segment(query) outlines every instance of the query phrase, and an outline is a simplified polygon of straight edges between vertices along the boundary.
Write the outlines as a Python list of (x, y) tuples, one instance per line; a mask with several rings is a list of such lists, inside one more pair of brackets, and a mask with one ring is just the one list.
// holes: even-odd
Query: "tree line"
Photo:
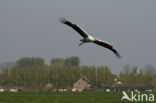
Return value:
[(45, 88), (47, 84), (51, 84), (55, 88), (63, 88), (72, 87), (74, 83), (82, 77), (84, 76), (90, 80), (92, 86), (97, 88), (101, 88), (105, 86), (115, 86), (114, 78), (123, 83), (119, 85), (126, 86), (155, 86), (156, 88), (156, 79), (155, 68), (150, 65), (146, 66), (146, 71), (144, 72), (141, 70), (136, 66), (125, 65), (123, 71), (121, 71), (119, 75), (113, 74), (108, 66), (101, 66), (97, 67), (93, 66), (80, 66), (80, 60), (78, 57), (74, 56), (73, 57), (65, 58), (55, 58), (51, 59), (51, 63), (50, 65), (46, 65), (44, 59), (39, 57), (25, 57), (20, 59), (16, 61), (16, 65), (14, 65), (11, 67), (3, 67), (0, 73), (0, 86), (7, 87), (14, 87), (35, 88)]

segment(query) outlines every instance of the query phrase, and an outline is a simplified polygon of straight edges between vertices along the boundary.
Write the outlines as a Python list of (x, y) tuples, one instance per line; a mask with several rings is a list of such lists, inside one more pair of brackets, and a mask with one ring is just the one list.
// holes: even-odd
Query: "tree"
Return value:
[(45, 62), (43, 58), (37, 57), (25, 57), (23, 58), (22, 58), (16, 61), (17, 67), (27, 67), (38, 66), (41, 67), (39, 66), (44, 66), (45, 64)]
[(61, 58), (57, 58), (51, 59), (51, 65), (61, 65), (74, 66), (79, 66), (80, 62), (79, 58), (76, 56), (71, 56), (73, 57), (69, 57), (65, 59)]
[(55, 59), (51, 59), (51, 65), (59, 65), (63, 64), (64, 65), (65, 64), (65, 60), (62, 58), (53, 58)]
[(128, 64), (126, 64), (122, 67), (124, 67), (123, 71), (126, 73), (129, 73), (130, 71), (131, 66)]
[(145, 66), (144, 65), (145, 72), (149, 72), (150, 73), (153, 75), (156, 73), (156, 68), (153, 68), (155, 67), (149, 64)]
[(144, 81), (144, 85), (148, 86), (152, 86), (152, 74), (148, 72), (146, 72), (143, 76)]
[(113, 76), (110, 70), (106, 65), (105, 67), (101, 66), (103, 67), (98, 67), (97, 70), (97, 83), (98, 87), (101, 87), (107, 85), (111, 86), (113, 83), (113, 81), (114, 77), (113, 79), (114, 75)]
[(0, 72), (1, 72), (3, 68), (10, 68), (17, 65), (16, 64), (15, 62), (6, 62), (4, 63), (0, 63)]
[(81, 77), (85, 76), (87, 79), (91, 80), (91, 68), (87, 66), (82, 66), (81, 73)]
[(69, 65), (74, 66), (79, 66), (80, 62), (79, 58), (77, 56), (73, 56), (65, 59), (65, 64), (69, 66)]

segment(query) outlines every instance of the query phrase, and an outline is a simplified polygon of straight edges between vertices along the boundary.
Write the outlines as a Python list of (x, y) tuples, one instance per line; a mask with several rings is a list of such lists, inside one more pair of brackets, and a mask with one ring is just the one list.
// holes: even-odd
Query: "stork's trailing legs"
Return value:
[(80, 46), (85, 43), (83, 42), (82, 42), (78, 45)]

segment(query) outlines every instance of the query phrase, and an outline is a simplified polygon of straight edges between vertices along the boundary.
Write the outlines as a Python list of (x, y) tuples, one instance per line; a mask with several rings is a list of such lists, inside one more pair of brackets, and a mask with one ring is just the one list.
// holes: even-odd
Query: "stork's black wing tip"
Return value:
[(64, 18), (61, 18), (59, 19), (60, 23), (64, 23), (64, 24), (68, 22), (69, 21)]
[(118, 58), (121, 59), (122, 59), (122, 57), (118, 52), (116, 53), (115, 53)]

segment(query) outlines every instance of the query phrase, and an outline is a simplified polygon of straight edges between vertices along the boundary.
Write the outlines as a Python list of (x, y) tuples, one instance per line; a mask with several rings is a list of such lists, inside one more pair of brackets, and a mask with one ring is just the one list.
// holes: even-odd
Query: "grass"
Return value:
[[(121, 101), (122, 93), (112, 92), (108, 93), (99, 91), (92, 91), (90, 92), (20, 92), (14, 93), (6, 92), (0, 93), (0, 103), (130, 103), (127, 100)], [(140, 102), (143, 103), (145, 102)], [(137, 103), (139, 103), (138, 101)], [(147, 103), (146, 101), (145, 103)]]

